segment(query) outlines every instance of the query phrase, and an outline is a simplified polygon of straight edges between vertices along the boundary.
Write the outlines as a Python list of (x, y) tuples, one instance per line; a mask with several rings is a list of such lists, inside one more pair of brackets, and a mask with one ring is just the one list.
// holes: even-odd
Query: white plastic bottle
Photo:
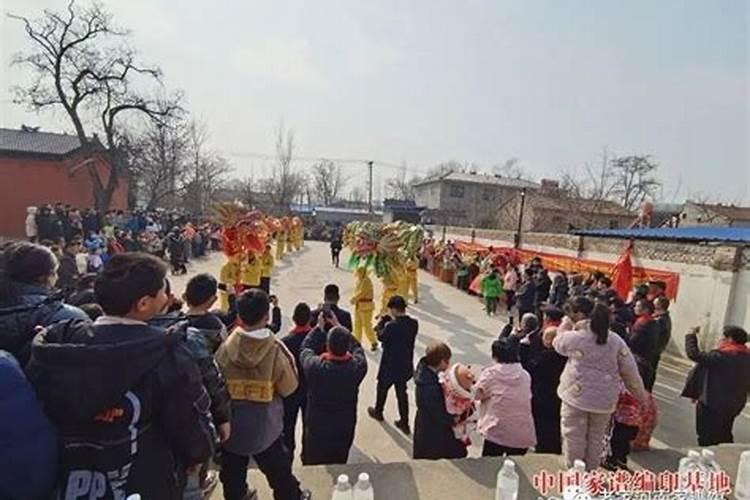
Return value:
[[(688, 477), (690, 472), (702, 470), (700, 468), (701, 454), (695, 450), (689, 450), (687, 456), (686, 456), (679, 460), (678, 477), (679, 481), (678, 486), (678, 490), (686, 494), (688, 493), (688, 483), (689, 485)], [(686, 496), (685, 498), (690, 498)]]
[(349, 477), (345, 474), (341, 474), (337, 479), (336, 483), (334, 486), (333, 492), (331, 500), (353, 500), (353, 491), (350, 484)]
[(734, 495), (737, 500), (750, 500), (750, 450), (741, 453), (738, 465), (738, 470), (735, 483), (735, 490)]
[(353, 496), (353, 500), (374, 500), (374, 490), (371, 484), (369, 474), (365, 473), (361, 473), (358, 477), (358, 480), (354, 487)]
[(127, 497), (126, 496), (126, 500), (141, 500), (141, 496), (139, 493), (136, 493), (132, 494)]
[(572, 468), (567, 472), (568, 476), (567, 480), (571, 482), (563, 488), (563, 500), (572, 500), (580, 498), (580, 495), (585, 492), (584, 478), (586, 470), (585, 462), (581, 460), (575, 460)]
[(495, 500), (517, 500), (519, 487), (519, 477), (515, 469), (515, 464), (511, 459), (506, 459), (504, 462), (502, 467), (498, 473), (496, 487)]

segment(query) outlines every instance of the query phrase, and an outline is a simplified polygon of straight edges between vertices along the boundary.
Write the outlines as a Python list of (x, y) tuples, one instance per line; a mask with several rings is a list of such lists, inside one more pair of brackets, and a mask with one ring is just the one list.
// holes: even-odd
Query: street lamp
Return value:
[(520, 193), (521, 199), (520, 209), (518, 219), (517, 227), (517, 231), (515, 237), (515, 248), (520, 248), (521, 244), (522, 227), (525, 202), (526, 192), (526, 188), (522, 188)]

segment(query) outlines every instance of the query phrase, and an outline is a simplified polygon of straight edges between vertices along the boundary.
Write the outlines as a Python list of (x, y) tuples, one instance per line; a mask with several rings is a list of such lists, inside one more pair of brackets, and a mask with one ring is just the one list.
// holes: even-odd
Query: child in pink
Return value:
[(453, 416), (453, 430), (456, 438), (468, 447), (471, 443), (470, 434), (476, 421), (475, 413), (473, 385), (475, 381), (474, 376), (469, 367), (456, 363), (445, 372), (440, 373), (439, 377), (445, 398), (447, 412)]

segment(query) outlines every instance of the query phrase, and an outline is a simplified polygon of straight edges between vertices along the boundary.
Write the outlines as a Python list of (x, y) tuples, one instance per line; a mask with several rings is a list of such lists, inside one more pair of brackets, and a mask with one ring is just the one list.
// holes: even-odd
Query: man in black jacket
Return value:
[(521, 284), (517, 290), (515, 295), (515, 299), (519, 317), (520, 318), (527, 313), (535, 313), (537, 289), (534, 279), (534, 272), (530, 269), (526, 269), (523, 275)]
[(311, 310), (307, 303), (301, 302), (295, 307), (292, 318), (295, 326), (281, 340), (294, 358), (295, 364), (298, 368), (298, 386), (294, 393), (284, 399), (284, 441), (289, 453), (289, 457), (293, 460), (296, 447), (296, 422), (300, 414), (304, 423), (304, 418), (307, 399), (307, 392), (304, 371), (300, 369), (300, 353), (303, 341), (311, 330)]
[(61, 290), (66, 298), (75, 291), (76, 285), (80, 275), (76, 260), (76, 255), (80, 252), (82, 243), (80, 239), (75, 238), (65, 243), (63, 254), (60, 260), (58, 270), (58, 278), (57, 287)]
[(367, 362), (363, 349), (349, 331), (341, 326), (335, 316), (329, 317), (334, 326), (325, 334), (324, 329), (325, 318), (321, 315), (317, 327), (306, 336), (301, 346), (300, 359), (301, 368), (304, 372), (307, 386), (308, 398), (304, 422), (302, 461), (304, 465), (337, 464), (346, 464), (354, 439), (356, 422), (359, 387), (366, 374)]
[(671, 334), (672, 324), (670, 314), (668, 309), (670, 304), (669, 299), (665, 296), (659, 296), (654, 301), (654, 313), (653, 318), (658, 327), (659, 335), (659, 340), (657, 346), (657, 354), (654, 366), (654, 373), (657, 369), (662, 355), (666, 349), (671, 338)]
[(750, 386), (750, 351), (745, 345), (748, 341), (748, 333), (741, 328), (734, 326), (724, 326), (723, 338), (720, 342), (718, 348), (706, 353), (699, 349), (697, 336), (699, 328), (694, 328), (685, 337), (685, 347), (687, 356), (698, 364), (689, 373), (682, 396), (696, 400), (696, 427), (699, 446), (710, 446), (722, 443), (733, 443), (732, 431), (734, 420), (745, 407)]
[(417, 409), (414, 427), (413, 452), (413, 459), (441, 459), (464, 458), (468, 454), (465, 445), (455, 437), (452, 426), (453, 420), (452, 416), (447, 412), (443, 390), (439, 380), (438, 374), (448, 369), (452, 353), (449, 347), (440, 341), (427, 345), (426, 354), (418, 363), (415, 374), (416, 396)]
[(106, 313), (93, 324), (74, 320), (58, 323), (35, 338), (28, 373), (48, 415), (55, 425), (63, 443), (58, 473), (57, 498), (120, 499), (137, 492), (144, 499), (181, 499), (187, 471), (206, 461), (213, 452), (214, 435), (209, 416), (210, 400), (201, 382), (200, 375), (180, 333), (165, 334), (163, 330), (151, 327), (146, 322), (162, 310), (166, 302), (164, 264), (156, 258), (143, 254), (116, 254), (104, 268), (96, 283), (96, 299)]
[(375, 407), (368, 408), (368, 414), (377, 421), (384, 421), (383, 412), (388, 392), (391, 386), (395, 387), (400, 419), (395, 422), (395, 426), (407, 435), (411, 433), (409, 423), (409, 408), (406, 383), (414, 376), (413, 358), (414, 354), (414, 346), (419, 326), (417, 321), (406, 314), (407, 304), (403, 297), (397, 295), (391, 298), (387, 304), (390, 314), (390, 318), (383, 328), (378, 330), (377, 334), (383, 348), (383, 352), (377, 377), (376, 402)]
[[(325, 317), (330, 317), (330, 313), (335, 316), (339, 324), (351, 332), (352, 330), (352, 323), (351, 314), (338, 306), (340, 295), (339, 287), (334, 284), (327, 284), (324, 289), (324, 302), (320, 307), (312, 312), (311, 325), (317, 325), (319, 316), (323, 312)], [(326, 321), (324, 331), (327, 332), (333, 325), (331, 321)]]

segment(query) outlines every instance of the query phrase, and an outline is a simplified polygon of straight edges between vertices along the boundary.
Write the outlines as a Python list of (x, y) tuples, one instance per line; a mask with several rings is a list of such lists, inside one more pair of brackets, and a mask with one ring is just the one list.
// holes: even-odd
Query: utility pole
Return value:
[(515, 237), (515, 248), (520, 248), (521, 244), (522, 226), (524, 212), (526, 193), (526, 189), (522, 188), (520, 193), (521, 199), (520, 209), (519, 214), (518, 220), (517, 231)]
[(371, 215), (373, 212), (373, 167), (374, 161), (368, 161), (369, 177), (368, 210)]

